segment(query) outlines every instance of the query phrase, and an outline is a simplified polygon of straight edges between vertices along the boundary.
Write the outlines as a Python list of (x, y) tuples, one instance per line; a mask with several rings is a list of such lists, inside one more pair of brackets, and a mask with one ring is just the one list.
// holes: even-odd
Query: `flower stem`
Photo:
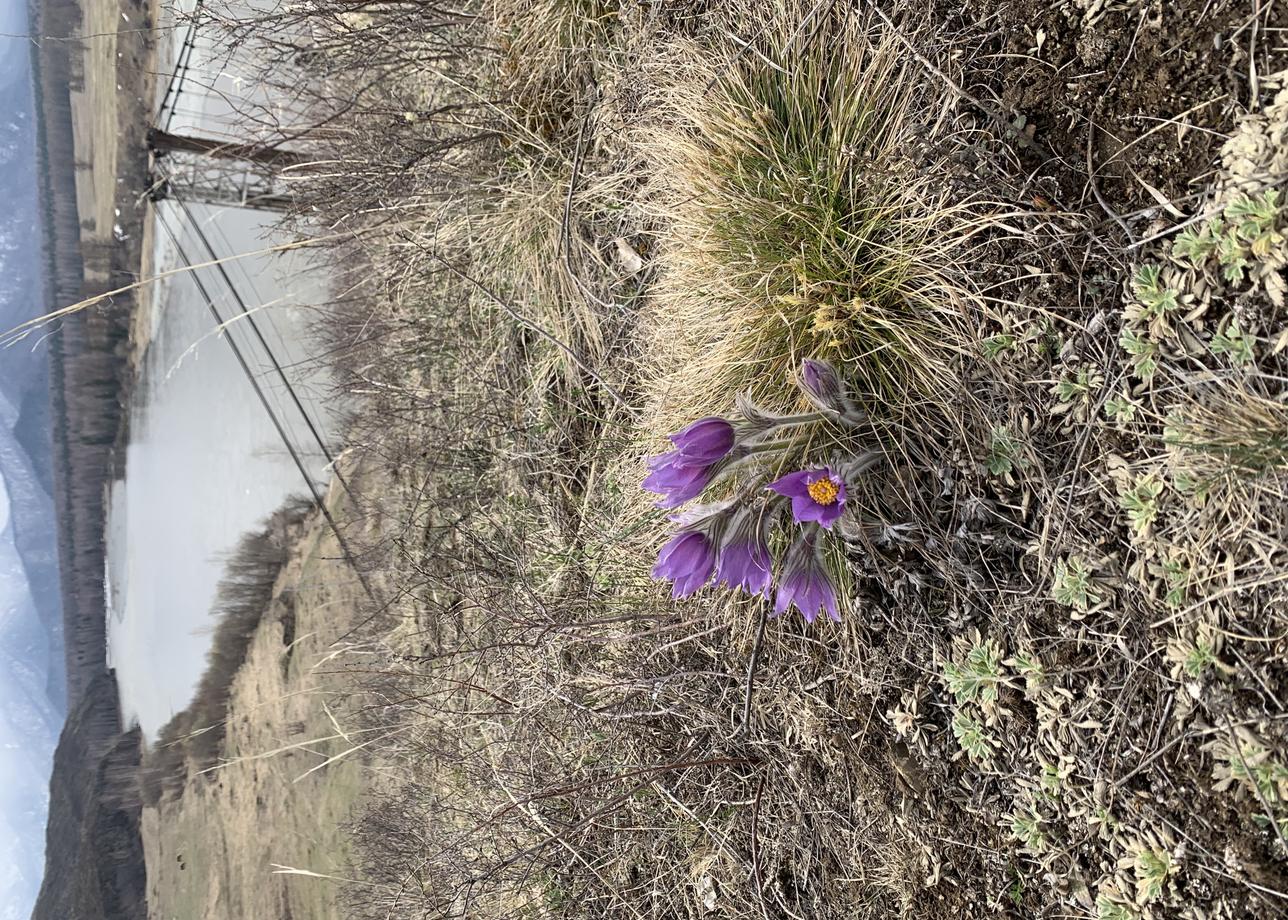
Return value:
[(820, 412), (815, 412), (789, 416), (785, 416), (775, 419), (774, 423), (774, 427), (787, 427), (808, 424), (824, 420), (828, 418), (827, 414)]

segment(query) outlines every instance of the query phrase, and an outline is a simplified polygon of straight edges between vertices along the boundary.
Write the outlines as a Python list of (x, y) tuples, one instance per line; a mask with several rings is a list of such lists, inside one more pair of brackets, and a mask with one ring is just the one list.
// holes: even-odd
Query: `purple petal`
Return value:
[(695, 593), (710, 581), (713, 571), (713, 564), (709, 565), (681, 578), (676, 579), (674, 585), (672, 593), (673, 598), (683, 598)]
[(701, 494), (708, 484), (711, 473), (710, 468), (671, 465), (654, 470), (643, 482), (644, 488), (662, 496), (655, 506), (662, 508), (674, 508)]
[(801, 377), (804, 388), (817, 406), (828, 409), (838, 409), (843, 386), (835, 369), (828, 363), (813, 359), (807, 359), (803, 362)]
[(812, 501), (807, 492), (808, 484), (807, 480), (812, 471), (805, 470), (787, 474), (771, 483), (767, 487), (768, 489), (790, 498), (794, 499), (800, 495)]
[(701, 534), (693, 532), (676, 534), (662, 549), (652, 573), (654, 578), (666, 578), (673, 579), (691, 574), (709, 560), (711, 554), (705, 537)]
[(798, 574), (792, 574), (785, 578), (779, 585), (774, 608), (774, 616), (780, 616), (786, 612), (794, 601), (800, 588), (800, 582)]
[(686, 531), (676, 535), (662, 548), (652, 574), (655, 579), (669, 578), (674, 581), (672, 595), (677, 598), (689, 595), (705, 585), (711, 578), (715, 563), (715, 553), (706, 534), (694, 531)]
[(810, 495), (792, 496), (792, 511), (794, 520), (799, 523), (818, 521), (826, 508), (816, 503)]
[(688, 426), (670, 437), (686, 463), (710, 464), (724, 457), (733, 447), (736, 437), (733, 425), (727, 420), (717, 417), (706, 417), (692, 423)]
[(844, 510), (844, 506), (842, 501), (839, 500), (831, 505), (815, 505), (818, 510), (817, 515), (814, 519), (825, 529), (830, 529), (834, 522), (840, 517)]
[(823, 586), (824, 595), (823, 600), (823, 605), (832, 621), (837, 622), (841, 620), (837, 607), (837, 600), (835, 592), (829, 582)]
[(739, 542), (730, 545), (722, 549), (717, 566), (716, 578), (734, 589), (744, 589), (753, 594), (766, 594), (772, 577), (768, 552), (764, 546), (757, 543)]

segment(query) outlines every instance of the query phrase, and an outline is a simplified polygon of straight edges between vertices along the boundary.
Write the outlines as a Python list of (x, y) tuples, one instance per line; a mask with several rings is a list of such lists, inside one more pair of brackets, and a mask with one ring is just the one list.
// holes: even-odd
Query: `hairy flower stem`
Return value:
[(774, 427), (783, 427), (801, 425), (826, 420), (830, 415), (822, 412), (814, 412), (775, 418)]

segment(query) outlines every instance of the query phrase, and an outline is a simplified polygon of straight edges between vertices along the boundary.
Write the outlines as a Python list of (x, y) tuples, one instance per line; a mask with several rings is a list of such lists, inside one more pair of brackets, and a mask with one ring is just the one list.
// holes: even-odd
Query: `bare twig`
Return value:
[(1130, 228), (1122, 217), (1110, 207), (1099, 188), (1092, 156), (1094, 129), (1094, 123), (1088, 119), (1086, 153), (1086, 165), (1088, 181), (1095, 197), (1103, 211), (1118, 224), (1131, 244), (1135, 244), (1135, 237)]
[(741, 735), (749, 729), (750, 724), (752, 703), (755, 682), (768, 616), (762, 605), (760, 618), (757, 632), (748, 666), (741, 724), (736, 732), (735, 736)]

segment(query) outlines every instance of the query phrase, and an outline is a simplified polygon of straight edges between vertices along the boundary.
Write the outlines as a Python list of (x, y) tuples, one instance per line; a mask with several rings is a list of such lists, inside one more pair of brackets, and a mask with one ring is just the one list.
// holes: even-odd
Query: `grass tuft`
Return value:
[[(715, 54), (692, 48), (677, 65), (682, 78), (666, 86), (671, 110), (648, 133), (644, 145), (661, 178), (660, 209), (668, 231), (651, 340), (651, 365), (661, 371), (652, 391), (659, 404), (693, 414), (724, 411), (743, 390), (772, 409), (789, 409), (794, 397), (787, 382), (802, 358), (816, 356), (835, 361), (864, 397), (903, 407), (952, 390), (954, 358), (966, 351), (962, 325), (972, 299), (955, 269), (970, 235), (971, 208), (933, 187), (914, 155), (919, 148), (910, 114), (919, 84), (892, 42), (873, 41), (856, 23), (821, 17), (817, 28), (802, 35), (769, 16), (753, 54), (731, 45)], [(680, 417), (663, 407), (664, 427), (675, 428)]]

